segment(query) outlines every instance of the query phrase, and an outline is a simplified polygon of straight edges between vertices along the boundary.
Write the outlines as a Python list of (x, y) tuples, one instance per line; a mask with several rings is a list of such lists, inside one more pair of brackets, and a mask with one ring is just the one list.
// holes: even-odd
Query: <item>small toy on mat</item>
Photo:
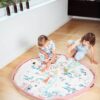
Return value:
[(32, 68), (37, 69), (39, 69), (41, 65), (41, 63), (37, 60), (32, 60)]
[(44, 83), (47, 83), (49, 81), (50, 77), (51, 76), (47, 77), (44, 81)]
[(68, 68), (64, 67), (64, 73), (67, 73), (68, 72)]

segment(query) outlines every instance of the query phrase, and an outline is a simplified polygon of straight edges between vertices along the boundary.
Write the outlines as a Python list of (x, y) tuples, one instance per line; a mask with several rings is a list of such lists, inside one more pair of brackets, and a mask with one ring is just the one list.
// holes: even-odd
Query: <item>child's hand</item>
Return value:
[(43, 68), (41, 71), (41, 72), (45, 72), (47, 68)]
[(95, 64), (97, 64), (99, 63), (95, 60), (91, 61)]
[(48, 63), (49, 61), (49, 59), (45, 59), (45, 61), (43, 62)]
[(46, 65), (45, 68), (44, 68), (40, 71), (44, 72), (49, 69), (49, 67), (51, 64), (50, 60)]
[(99, 63), (95, 60), (91, 60), (91, 64), (97, 64)]

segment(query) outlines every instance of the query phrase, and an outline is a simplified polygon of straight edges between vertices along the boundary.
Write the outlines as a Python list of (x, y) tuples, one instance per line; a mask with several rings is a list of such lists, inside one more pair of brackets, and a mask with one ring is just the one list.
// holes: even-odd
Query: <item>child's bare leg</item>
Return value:
[(69, 58), (73, 58), (75, 55), (77, 51), (76, 50), (72, 50), (69, 54), (68, 52), (66, 56)]
[(48, 69), (49, 69), (50, 65), (56, 62), (57, 56), (55, 53), (52, 58), (46, 63), (46, 67), (41, 71), (43, 72)]
[(71, 44), (67, 44), (67, 48), (71, 47), (73, 45)]
[(57, 59), (57, 55), (56, 55), (50, 60), (51, 64), (54, 64), (55, 63)]
[(91, 64), (94, 63), (94, 64), (98, 64), (98, 62), (91, 58), (90, 54), (88, 52), (86, 55), (89, 60), (90, 60)]
[(49, 69), (50, 65), (56, 62), (57, 58), (57, 56), (54, 57), (54, 58), (49, 61), (46, 65), (46, 67), (42, 70), (43, 72), (48, 69)]
[[(75, 56), (76, 52), (76, 50), (74, 48), (73, 50), (69, 52), (69, 50), (67, 50), (67, 52), (66, 56), (69, 58), (71, 58)], [(72, 47), (72, 45), (76, 42), (73, 40), (69, 40), (67, 43), (67, 49), (70, 49), (68, 48)]]

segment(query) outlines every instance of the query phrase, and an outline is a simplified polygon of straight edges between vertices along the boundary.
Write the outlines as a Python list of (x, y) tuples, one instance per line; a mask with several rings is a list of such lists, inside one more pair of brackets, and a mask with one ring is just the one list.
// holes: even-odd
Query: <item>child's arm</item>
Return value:
[[(42, 54), (44, 56), (42, 60), (43, 60), (44, 63), (47, 63), (49, 60), (49, 58), (47, 54), (40, 48), (39, 47), (40, 54)], [(41, 58), (41, 57), (40, 56), (40, 58)]]
[(54, 49), (52, 52), (52, 57), (50, 61), (50, 63), (54, 63), (56, 59), (56, 51)]
[(46, 67), (42, 70), (43, 72), (49, 68), (52, 63), (55, 63), (56, 59), (56, 52), (55, 48), (56, 50), (55, 45), (56, 44), (52, 43), (52, 56), (50, 60), (49, 58), (49, 62), (48, 60)]
[(98, 64), (94, 57), (95, 55), (95, 51), (93, 46), (92, 45), (90, 51), (91, 49), (90, 53), (91, 51), (90, 57), (91, 63)]
[(57, 52), (53, 51), (53, 56), (52, 57), (47, 63), (46, 67), (42, 70), (43, 72), (49, 68), (51, 64), (55, 62), (56, 60), (56, 53)]

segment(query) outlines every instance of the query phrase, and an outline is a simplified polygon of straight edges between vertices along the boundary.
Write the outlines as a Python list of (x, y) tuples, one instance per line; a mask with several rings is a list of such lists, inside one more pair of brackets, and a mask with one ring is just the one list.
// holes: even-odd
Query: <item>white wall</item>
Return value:
[(31, 10), (30, 10), (25, 13), (19, 15), (21, 16), (11, 17), (10, 19), (10, 17), (6, 20), (0, 21), (0, 68), (2, 68), (13, 60), (17, 57), (24, 53), (24, 52), (30, 48), (36, 43), (37, 37), (41, 34), (49, 35), (51, 33), (67, 22), (69, 19), (69, 17), (67, 15), (67, 1), (69, 0), (56, 0), (56, 1), (41, 7)]

